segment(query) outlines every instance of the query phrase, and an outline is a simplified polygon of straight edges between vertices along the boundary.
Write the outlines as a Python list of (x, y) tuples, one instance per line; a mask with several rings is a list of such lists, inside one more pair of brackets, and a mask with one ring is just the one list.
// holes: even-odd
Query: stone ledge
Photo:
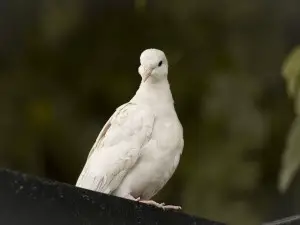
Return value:
[(5, 169), (0, 169), (0, 224), (7, 225), (91, 225), (187, 225), (220, 225), (225, 224), (190, 216), (181, 212), (163, 211), (163, 210), (139, 203), (116, 197), (78, 188), (71, 185), (36, 177), (29, 175)]

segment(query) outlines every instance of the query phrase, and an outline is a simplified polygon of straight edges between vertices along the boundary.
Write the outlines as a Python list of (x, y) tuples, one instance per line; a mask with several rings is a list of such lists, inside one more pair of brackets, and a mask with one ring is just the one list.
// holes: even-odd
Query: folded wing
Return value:
[(153, 127), (155, 117), (149, 109), (144, 106), (133, 104), (135, 103), (128, 103), (119, 107), (104, 126), (99, 135), (90, 152), (85, 165), (77, 181), (76, 186), (83, 188), (101, 192), (109, 194), (115, 190), (120, 184), (130, 169), (135, 165), (141, 154), (141, 149), (151, 138)]

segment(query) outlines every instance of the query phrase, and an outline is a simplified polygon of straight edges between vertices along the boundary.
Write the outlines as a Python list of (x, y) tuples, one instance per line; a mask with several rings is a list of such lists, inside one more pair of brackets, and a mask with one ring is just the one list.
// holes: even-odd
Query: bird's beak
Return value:
[(153, 69), (151, 68), (145, 68), (144, 72), (145, 70), (145, 76), (143, 82), (147, 82), (146, 81), (151, 75)]

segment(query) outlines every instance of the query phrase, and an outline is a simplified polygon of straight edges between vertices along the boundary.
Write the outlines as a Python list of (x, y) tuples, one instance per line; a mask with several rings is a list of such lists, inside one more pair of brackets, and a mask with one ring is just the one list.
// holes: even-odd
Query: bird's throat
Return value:
[(146, 82), (141, 82), (140, 86), (132, 100), (133, 101), (137, 103), (146, 103), (150, 105), (150, 106), (158, 103), (169, 104), (173, 104), (173, 99), (168, 80), (166, 79), (167, 80), (162, 80), (158, 82), (151, 82), (151, 79)]

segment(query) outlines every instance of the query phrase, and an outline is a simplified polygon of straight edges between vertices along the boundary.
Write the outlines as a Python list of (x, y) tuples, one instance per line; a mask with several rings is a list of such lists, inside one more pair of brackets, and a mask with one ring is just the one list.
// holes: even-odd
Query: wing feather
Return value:
[(151, 137), (155, 117), (149, 109), (144, 106), (137, 105), (132, 103), (128, 103), (119, 107), (105, 125), (99, 134), (95, 143), (90, 152), (85, 165), (77, 181), (76, 186), (109, 194), (115, 190), (120, 184), (128, 172), (135, 164), (139, 158), (141, 153), (141, 147), (148, 142)]

